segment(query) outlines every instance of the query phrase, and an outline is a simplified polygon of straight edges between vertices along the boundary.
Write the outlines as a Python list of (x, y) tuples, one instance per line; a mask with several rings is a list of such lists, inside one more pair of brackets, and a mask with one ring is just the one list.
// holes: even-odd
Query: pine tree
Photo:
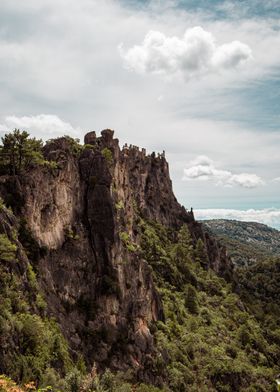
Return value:
[(199, 312), (199, 307), (196, 289), (191, 285), (189, 285), (187, 289), (185, 300), (185, 305), (189, 311), (193, 314), (198, 314)]
[(178, 235), (178, 243), (187, 247), (191, 251), (193, 248), (193, 243), (191, 235), (187, 225), (185, 224), (183, 224), (180, 229)]
[(43, 142), (34, 138), (30, 138), (28, 132), (15, 129), (14, 131), (2, 137), (2, 145), (0, 148), (0, 163), (2, 167), (6, 167), (11, 175), (21, 174), (22, 170), (26, 170), (30, 165), (44, 162), (42, 151)]
[(177, 264), (182, 264), (191, 259), (193, 252), (193, 250), (192, 239), (188, 228), (187, 225), (182, 225), (181, 229), (179, 230), (178, 237), (178, 242), (172, 247), (171, 254), (171, 258), (176, 261)]
[(207, 267), (209, 264), (209, 260), (208, 255), (206, 250), (205, 245), (201, 239), (202, 238), (199, 238), (196, 244), (194, 251), (195, 260), (201, 264), (202, 266)]
[(177, 271), (178, 275), (177, 278), (178, 282), (190, 283), (196, 287), (197, 282), (194, 275), (191, 271), (191, 265), (193, 262), (193, 251), (192, 238), (187, 225), (183, 225), (179, 231), (178, 236), (177, 243), (171, 246), (170, 252), (170, 256), (173, 265)]

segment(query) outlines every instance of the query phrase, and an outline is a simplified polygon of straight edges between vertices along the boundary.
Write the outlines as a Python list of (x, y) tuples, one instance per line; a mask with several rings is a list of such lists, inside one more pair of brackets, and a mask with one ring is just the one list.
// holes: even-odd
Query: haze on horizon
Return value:
[(95, 0), (46, 0), (42, 3), (35, 0), (2, 0), (0, 6), (0, 103), (0, 135), (15, 128), (28, 129), (31, 134), (44, 140), (66, 134), (81, 138), (89, 130), (114, 129), (121, 143), (127, 142), (145, 147), (150, 151), (166, 151), (175, 193), (179, 201), (188, 208), (193, 207), (198, 219), (217, 217), (259, 221), (280, 229), (280, 171), (279, 167), (280, 131), (280, 51), (280, 6), (278, 0), (247, 0), (240, 2), (224, 0), (195, 1), (191, 0), (107, 0), (102, 2)]

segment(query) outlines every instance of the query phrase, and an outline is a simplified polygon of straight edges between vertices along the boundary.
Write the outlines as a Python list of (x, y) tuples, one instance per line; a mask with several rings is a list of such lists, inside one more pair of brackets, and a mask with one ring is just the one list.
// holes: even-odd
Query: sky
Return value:
[(68, 134), (83, 140), (83, 135), (90, 130), (114, 129), (121, 145), (126, 142), (144, 147), (149, 151), (166, 151), (175, 193), (179, 201), (189, 209), (193, 206), (196, 218), (224, 218), (259, 221), (280, 229), (280, 40), (280, 0), (242, 0), (238, 1), (218, 0), (81, 0), (0, 0), (0, 135), (17, 128), (26, 129), (34, 136), (46, 139)]

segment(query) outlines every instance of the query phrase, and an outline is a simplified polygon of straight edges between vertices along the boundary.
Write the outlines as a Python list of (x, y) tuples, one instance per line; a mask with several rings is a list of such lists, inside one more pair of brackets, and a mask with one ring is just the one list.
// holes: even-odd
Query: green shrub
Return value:
[(28, 263), (27, 268), (27, 275), (28, 281), (30, 285), (30, 287), (34, 290), (38, 290), (38, 287), (37, 278), (32, 266), (30, 263)]
[(14, 261), (16, 260), (16, 256), (17, 246), (11, 242), (6, 234), (0, 234), (0, 260), (9, 262)]
[(73, 228), (69, 226), (70, 227), (66, 227), (64, 231), (65, 235), (66, 238), (74, 240), (79, 240), (80, 238), (80, 237), (75, 231), (74, 229), (73, 231)]
[(63, 138), (67, 140), (68, 144), (69, 144), (71, 153), (75, 156), (77, 156), (79, 155), (83, 148), (83, 147), (80, 143), (80, 139), (78, 138), (74, 138), (67, 135), (64, 135)]
[(41, 381), (40, 384), (40, 388), (37, 392), (49, 391), (60, 392), (64, 392), (67, 390), (68, 386), (66, 381), (59, 374), (55, 369), (48, 367), (47, 367), (42, 375)]
[(73, 369), (72, 371), (68, 373), (65, 379), (66, 385), (67, 385), (66, 390), (68, 392), (79, 392), (82, 384), (82, 376), (80, 372), (76, 369)]
[(136, 252), (137, 250), (137, 245), (133, 243), (128, 233), (126, 232), (120, 232), (119, 236), (122, 242), (125, 246), (128, 251), (132, 252)]
[(252, 338), (247, 325), (243, 325), (239, 328), (238, 332), (237, 337), (238, 335), (238, 339), (243, 347), (244, 347), (248, 344), (251, 344), (252, 340)]
[(45, 311), (47, 308), (47, 304), (42, 295), (43, 294), (38, 293), (36, 296), (36, 305), (40, 311)]
[(101, 152), (101, 153), (105, 159), (108, 164), (111, 165), (113, 162), (113, 156), (112, 152), (109, 148), (105, 147)]
[[(142, 384), (138, 385), (136, 391), (139, 392), (159, 392), (164, 390), (159, 388), (158, 388), (154, 386)], [(132, 390), (131, 389), (129, 390), (128, 391), (128, 392)]]
[(124, 202), (121, 200), (115, 204), (115, 206), (117, 210), (121, 210), (124, 209)]
[(51, 170), (55, 170), (59, 168), (59, 164), (55, 161), (51, 161), (45, 160), (43, 163), (43, 165), (50, 169)]
[(84, 144), (83, 147), (83, 149), (88, 149), (95, 150), (96, 148), (97, 147), (91, 144)]

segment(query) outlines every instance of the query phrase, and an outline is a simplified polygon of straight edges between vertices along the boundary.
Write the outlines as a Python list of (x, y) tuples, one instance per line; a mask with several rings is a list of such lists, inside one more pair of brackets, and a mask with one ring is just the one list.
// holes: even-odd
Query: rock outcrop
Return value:
[(39, 247), (45, 251), (40, 253), (36, 261), (38, 276), (48, 304), (48, 310), (59, 322), (72, 350), (73, 356), (80, 351), (91, 365), (95, 361), (100, 368), (109, 367), (114, 370), (134, 369), (139, 378), (155, 383), (152, 363), (155, 351), (150, 327), (154, 321), (165, 320), (160, 298), (154, 285), (150, 267), (138, 251), (140, 236), (137, 223), (140, 218), (156, 221), (170, 228), (178, 229), (184, 223), (188, 225), (195, 244), (199, 237), (203, 240), (209, 260), (209, 266), (225, 277), (231, 277), (232, 265), (225, 252), (209, 235), (204, 233), (200, 224), (195, 221), (192, 211), (188, 211), (178, 203), (173, 193), (168, 164), (163, 153), (147, 155), (145, 150), (125, 145), (121, 150), (112, 130), (103, 130), (100, 138), (92, 131), (85, 136), (85, 145), (82, 150), (77, 152), (70, 139), (61, 138), (48, 142), (44, 148), (45, 158), (57, 163), (52, 167), (35, 167), (21, 178), (13, 179), (14, 188), (11, 193), (10, 179), (0, 185), (0, 191), (4, 199), (16, 195), (21, 195), (18, 208)]

